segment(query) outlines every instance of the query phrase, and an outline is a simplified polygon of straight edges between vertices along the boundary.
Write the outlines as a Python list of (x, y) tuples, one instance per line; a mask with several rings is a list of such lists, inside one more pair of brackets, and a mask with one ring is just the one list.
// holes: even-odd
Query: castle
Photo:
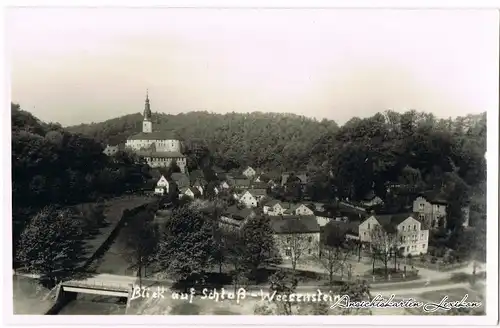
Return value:
[(153, 131), (152, 113), (150, 107), (149, 96), (147, 92), (146, 96), (145, 105), (143, 116), (142, 132), (131, 136), (127, 140), (125, 146), (135, 151), (140, 156), (144, 157), (148, 165), (152, 167), (169, 167), (174, 160), (184, 174), (186, 171), (186, 157), (182, 154), (181, 143), (172, 131)]

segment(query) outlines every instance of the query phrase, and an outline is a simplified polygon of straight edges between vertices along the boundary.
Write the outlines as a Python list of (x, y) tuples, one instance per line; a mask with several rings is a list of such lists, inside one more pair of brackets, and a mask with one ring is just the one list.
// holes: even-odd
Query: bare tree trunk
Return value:
[(397, 269), (397, 252), (398, 251), (394, 250), (394, 271), (398, 270)]
[(375, 256), (373, 256), (372, 259), (372, 274), (375, 274)]
[(362, 245), (360, 241), (358, 244), (358, 262), (360, 262), (361, 256), (361, 251)]

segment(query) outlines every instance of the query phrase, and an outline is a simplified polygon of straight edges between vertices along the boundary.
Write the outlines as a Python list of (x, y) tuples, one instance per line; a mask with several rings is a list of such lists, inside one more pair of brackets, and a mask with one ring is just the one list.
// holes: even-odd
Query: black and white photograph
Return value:
[(46, 322), (85, 323), (88, 317), (98, 324), (111, 314), (115, 323), (182, 322), (206, 324), (212, 316), (238, 324), (264, 322), (287, 325), (323, 322), (385, 324), (398, 317), (401, 324), (456, 322), (464, 324), (498, 317), (498, 189), (499, 11), (494, 9), (453, 9), (357, 8), (145, 7), (9, 7), (5, 9), (6, 62), (8, 79), (5, 120), (5, 195), (9, 202), (4, 204), (5, 237), (12, 247), (3, 265), (9, 284), (7, 316), (32, 324)]

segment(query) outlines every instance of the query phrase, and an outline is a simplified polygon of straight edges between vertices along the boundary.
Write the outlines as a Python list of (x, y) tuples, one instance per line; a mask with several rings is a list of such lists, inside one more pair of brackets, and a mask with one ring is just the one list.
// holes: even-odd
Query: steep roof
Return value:
[(151, 168), (150, 170), (150, 174), (152, 178), (157, 180), (161, 178), (162, 175), (159, 169), (155, 168)]
[(266, 189), (248, 189), (248, 191), (251, 195), (256, 196), (266, 196), (267, 194), (267, 193)]
[(264, 206), (267, 206), (272, 207), (279, 203), (280, 203), (280, 201), (275, 199), (273, 199), (269, 201), (264, 204)]
[(242, 179), (238, 178), (234, 178), (234, 185), (237, 186), (249, 186), (250, 184), (250, 180), (246, 179), (248, 178)]
[(154, 131), (150, 133), (148, 133), (140, 132), (134, 135), (130, 136), (127, 140), (179, 140), (179, 139), (175, 133), (176, 132), (170, 131)]
[(252, 209), (248, 208), (245, 208), (241, 209), (233, 215), (233, 218), (238, 219), (245, 219), (252, 215), (254, 212)]
[(397, 226), (404, 221), (409, 217), (416, 218), (416, 216), (412, 213), (399, 213), (397, 214), (391, 214), (377, 215), (375, 214), (373, 215), (379, 223), (387, 232), (392, 233), (397, 231)]
[(314, 216), (292, 216), (288, 217), (284, 217), (272, 220), (271, 222), (271, 226), (275, 234), (282, 234), (313, 233), (317, 233), (321, 231), (319, 224)]
[(179, 188), (189, 187), (190, 182), (189, 179), (184, 173), (175, 172), (171, 174), (171, 179), (176, 183)]
[(420, 193), (419, 196), (421, 196), (425, 198), (428, 202), (435, 204), (439, 204), (446, 205), (447, 203), (445, 195), (439, 192), (431, 191), (425, 191), (427, 192)]
[(292, 175), (297, 178), (302, 182), (300, 183), (306, 184), (308, 180), (307, 174), (305, 173), (294, 174), (292, 173), (283, 173), (282, 176), (282, 180), (281, 184), (284, 185), (286, 184), (288, 180)]

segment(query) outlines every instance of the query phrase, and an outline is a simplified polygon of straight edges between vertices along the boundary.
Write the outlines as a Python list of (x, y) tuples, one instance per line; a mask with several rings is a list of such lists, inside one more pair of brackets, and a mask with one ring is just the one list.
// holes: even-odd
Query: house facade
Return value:
[(424, 195), (420, 195), (414, 200), (413, 205), (413, 212), (417, 213), (419, 220), (432, 229), (438, 229), (440, 224), (446, 226), (446, 219), (447, 211), (446, 213), (447, 202), (441, 199)]
[(158, 195), (164, 195), (169, 193), (169, 189), (170, 185), (167, 179), (162, 175), (158, 181), (156, 185), (154, 193)]
[(284, 213), (289, 207), (287, 203), (284, 203), (277, 200), (272, 200), (264, 205), (263, 208), (263, 213), (270, 216), (279, 216), (284, 214)]
[(359, 226), (359, 240), (367, 244), (371, 244), (375, 240), (372, 240), (374, 230), (378, 226), (388, 235), (393, 237), (394, 242), (391, 246), (400, 251), (405, 256), (409, 254), (413, 255), (426, 254), (428, 249), (429, 230), (425, 228), (425, 224), (414, 218), (414, 214), (399, 214), (395, 215), (372, 215), (362, 222)]
[(251, 167), (249, 166), (241, 173), (245, 176), (250, 179), (254, 177), (256, 175), (256, 171)]
[(245, 191), (239, 198), (239, 202), (249, 208), (254, 208), (258, 206), (258, 201), (256, 197), (251, 193), (249, 191)]
[(271, 225), (278, 250), (279, 253), (284, 260), (290, 260), (295, 259), (298, 263), (302, 260), (307, 260), (320, 255), (320, 241), (321, 229), (314, 216), (295, 216), (293, 217), (289, 217), (277, 218), (271, 221)]
[(306, 205), (300, 203), (298, 204), (292, 204), (289, 209), (285, 210), (286, 211), (282, 214), (285, 215), (314, 215), (314, 211), (307, 207)]

